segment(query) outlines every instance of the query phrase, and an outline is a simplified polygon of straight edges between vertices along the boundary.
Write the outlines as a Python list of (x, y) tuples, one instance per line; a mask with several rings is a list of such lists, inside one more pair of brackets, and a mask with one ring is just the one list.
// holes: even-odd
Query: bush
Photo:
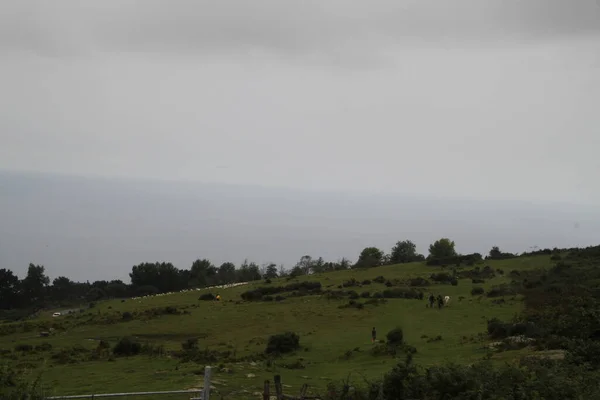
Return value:
[(487, 292), (487, 297), (498, 297), (508, 295), (514, 295), (517, 293), (514, 289), (507, 285), (503, 285), (499, 286), (496, 286)]
[(362, 285), (370, 285), (371, 283), (371, 281), (367, 279), (362, 281)]
[(434, 273), (430, 275), (430, 279), (433, 281), (440, 283), (449, 283), (452, 281), (453, 277), (448, 273), (443, 272), (441, 273)]
[(270, 302), (274, 301), (274, 297), (270, 295), (267, 295), (262, 297), (262, 300), (266, 302)]
[(358, 299), (360, 297), (356, 291), (349, 291), (348, 294), (349, 298), (352, 299)]
[(403, 331), (401, 328), (397, 327), (387, 333), (386, 337), (388, 344), (397, 346), (403, 344)]
[(14, 348), (16, 352), (21, 352), (26, 353), (24, 352), (29, 352), (33, 351), (34, 348), (33, 345), (27, 344), (16, 344)]
[(457, 279), (453, 277), (450, 282), (452, 286), (456, 286), (458, 285), (458, 281)]
[(113, 354), (120, 356), (131, 356), (139, 354), (141, 351), (142, 346), (139, 342), (132, 338), (126, 337), (120, 339), (113, 349)]
[(472, 283), (475, 284), (481, 284), (485, 283), (485, 280), (484, 279), (480, 279), (474, 278), (473, 280), (472, 278)]
[(278, 295), (275, 297), (275, 301), (281, 301), (285, 300), (285, 297), (281, 296), (282, 295)]
[(362, 292), (360, 296), (360, 297), (365, 298), (369, 298), (370, 296), (370, 292), (366, 291), (364, 292)]
[(483, 295), (484, 293), (484, 289), (481, 287), (474, 287), (471, 291), (471, 295), (475, 296), (479, 295)]
[(421, 277), (419, 277), (415, 278), (409, 279), (408, 284), (410, 286), (419, 286), (421, 287), (430, 285), (429, 281)]
[(379, 292), (377, 292), (372, 295), (372, 297), (375, 299), (383, 299), (384, 297), (383, 293)]
[(46, 342), (43, 343), (39, 345), (35, 346), (35, 350), (38, 351), (48, 351), (52, 349), (52, 345), (50, 343)]
[(131, 312), (123, 312), (122, 315), (122, 320), (127, 321), (129, 321), (133, 319), (133, 316)]
[(189, 338), (181, 344), (182, 349), (186, 351), (198, 349), (198, 338)]
[(424, 293), (413, 288), (395, 288), (391, 289), (384, 290), (383, 295), (384, 298), (396, 298), (413, 299), (417, 299), (422, 300), (424, 297)]
[(351, 278), (351, 279), (343, 283), (342, 282), (342, 287), (355, 287), (360, 286), (360, 284), (355, 278)]
[(164, 308), (164, 313), (167, 314), (171, 315), (175, 315), (179, 314), (178, 309), (172, 306), (168, 306)]
[(299, 335), (293, 332), (284, 332), (286, 333), (273, 335), (269, 337), (265, 353), (270, 354), (283, 354), (292, 352), (296, 350), (300, 347)]
[[(317, 294), (321, 292), (321, 282), (294, 282), (296, 283), (291, 283), (285, 286), (277, 286), (261, 287), (247, 291), (241, 294), (242, 299), (246, 301), (258, 301), (262, 300), (263, 296), (270, 295), (275, 295), (280, 293), (289, 292), (296, 296), (303, 296), (309, 294)], [(297, 291), (298, 293), (292, 293)]]
[(364, 304), (360, 302), (358, 302), (354, 300), (349, 300), (349, 301), (347, 304), (341, 305), (337, 308), (343, 309), (346, 308), (351, 308), (362, 309), (364, 308)]
[(267, 278), (265, 280), (265, 284), (271, 284), (272, 283), (271, 279)]
[(373, 279), (374, 282), (382, 284), (386, 282), (386, 280), (383, 276), (379, 276)]
[(212, 301), (216, 300), (216, 296), (215, 296), (211, 293), (205, 293), (199, 296), (198, 300), (203, 301)]

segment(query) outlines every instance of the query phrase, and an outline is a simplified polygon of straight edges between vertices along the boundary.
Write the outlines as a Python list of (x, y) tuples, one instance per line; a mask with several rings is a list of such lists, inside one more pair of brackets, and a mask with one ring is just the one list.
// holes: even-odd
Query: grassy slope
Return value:
[[(548, 255), (527, 258), (486, 262), (490, 267), (503, 269), (506, 273), (488, 281), (483, 285), (473, 285), (469, 279), (459, 280), (458, 286), (432, 285), (431, 292), (452, 296), (451, 304), (442, 310), (425, 308), (425, 301), (400, 299), (391, 299), (384, 305), (366, 307), (362, 310), (337, 308), (348, 300), (328, 300), (320, 296), (289, 298), (280, 303), (235, 303), (243, 292), (254, 286), (262, 286), (263, 282), (219, 291), (223, 299), (222, 303), (198, 301), (199, 291), (125, 302), (118, 300), (102, 302), (87, 314), (61, 318), (83, 319), (102, 314), (168, 306), (184, 307), (199, 304), (198, 308), (188, 308), (192, 315), (164, 316), (147, 321), (135, 321), (106, 325), (81, 325), (49, 338), (38, 338), (35, 331), (0, 337), (0, 349), (12, 349), (16, 343), (39, 344), (46, 341), (53, 345), (53, 353), (62, 347), (82, 346), (95, 349), (97, 339), (109, 340), (113, 345), (121, 336), (131, 335), (165, 345), (167, 349), (180, 349), (182, 340), (201, 335), (200, 345), (216, 349), (235, 349), (237, 355), (254, 354), (263, 350), (269, 335), (289, 330), (300, 334), (302, 346), (308, 348), (267, 368), (263, 362), (253, 366), (249, 363), (226, 364), (234, 373), (214, 372), (215, 386), (224, 394), (245, 389), (249, 393), (260, 391), (264, 380), (271, 379), (274, 373), (281, 373), (284, 384), (290, 385), (289, 391), (295, 392), (306, 381), (311, 387), (324, 388), (328, 380), (342, 380), (350, 373), (375, 378), (389, 370), (395, 362), (391, 357), (375, 357), (370, 354), (370, 330), (374, 325), (382, 339), (391, 328), (402, 326), (406, 341), (417, 348), (416, 363), (426, 366), (447, 361), (470, 363), (482, 358), (486, 353), (478, 339), (465, 342), (464, 338), (475, 338), (486, 329), (486, 320), (493, 317), (509, 319), (521, 310), (522, 302), (509, 296), (503, 305), (493, 304), (490, 299), (470, 296), (472, 286), (489, 287), (510, 281), (509, 271), (549, 267), (551, 263)], [(52, 385), (56, 394), (74, 394), (147, 390), (173, 390), (200, 386), (202, 381), (201, 366), (192, 363), (180, 364), (178, 360), (166, 357), (154, 358), (143, 356), (106, 361), (84, 362), (78, 364), (54, 365), (49, 358), (50, 353), (38, 353), (22, 357), (13, 363), (30, 363), (43, 372), (44, 383)], [(363, 270), (344, 271), (303, 278), (320, 281), (325, 288), (330, 285), (336, 286), (353, 277), (360, 281), (382, 275), (388, 279), (427, 276), (442, 269), (414, 263)], [(276, 365), (303, 358), (306, 369), (289, 371)], [(375, 292), (385, 289), (384, 285), (373, 283), (357, 290)], [(422, 336), (442, 335), (442, 341), (428, 343)], [(493, 357), (500, 359), (515, 357), (517, 352), (506, 352)], [(345, 352), (356, 348), (349, 360), (341, 359)], [(286, 284), (275, 279), (271, 285)], [(51, 311), (39, 318), (50, 318)], [(458, 302), (460, 295), (466, 298)]]

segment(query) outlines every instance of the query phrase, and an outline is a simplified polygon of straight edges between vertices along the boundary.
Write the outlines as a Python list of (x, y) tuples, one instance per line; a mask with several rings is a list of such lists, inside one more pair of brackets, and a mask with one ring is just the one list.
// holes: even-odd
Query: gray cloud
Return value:
[(428, 0), (383, 0), (364, 2), (343, 0), (282, 2), (278, 0), (227, 0), (210, 2), (147, 0), (111, 0), (94, 2), (64, 1), (59, 2), (33, 1), (4, 2), (0, 7), (0, 45), (25, 49), (48, 55), (78, 54), (97, 50), (106, 51), (186, 53), (219, 53), (269, 51), (290, 55), (298, 54), (309, 55), (322, 52), (377, 52), (384, 44), (415, 43), (419, 45), (445, 46), (454, 43), (493, 46), (504, 42), (548, 40), (552, 38), (597, 33), (600, 29), (600, 7), (597, 0), (566, 1), (562, 0), (457, 0), (452, 2)]
[(549, 199), (600, 203), (600, 189), (593, 183), (600, 170), (597, 105), (600, 101), (599, 7), (595, 1), (382, 1), (369, 2), (331, 1), (157, 1), (109, 0), (105, 1), (0, 1), (0, 168), (5, 169), (301, 187), (305, 189), (326, 188), (500, 198)]

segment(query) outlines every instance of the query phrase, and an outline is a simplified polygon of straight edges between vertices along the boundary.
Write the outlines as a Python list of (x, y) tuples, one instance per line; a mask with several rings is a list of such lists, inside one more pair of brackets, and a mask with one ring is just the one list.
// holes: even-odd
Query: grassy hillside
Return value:
[[(49, 309), (33, 321), (0, 325), (0, 351), (3, 359), (33, 378), (41, 372), (43, 382), (57, 395), (150, 390), (172, 390), (196, 387), (202, 384), (202, 366), (215, 365), (214, 384), (220, 394), (255, 398), (264, 380), (281, 373), (287, 391), (296, 392), (302, 383), (308, 383), (313, 391), (323, 391), (328, 382), (346, 379), (350, 373), (356, 377), (379, 378), (398, 362), (392, 355), (372, 355), (371, 328), (376, 327), (379, 339), (396, 326), (403, 327), (405, 341), (416, 348), (414, 359), (418, 364), (429, 366), (449, 361), (467, 364), (486, 358), (501, 361), (517, 357), (527, 350), (491, 354), (485, 347), (489, 340), (485, 334), (488, 319), (509, 320), (523, 309), (523, 297), (509, 293), (492, 297), (470, 294), (473, 287), (482, 287), (486, 292), (510, 283), (517, 272), (552, 267), (550, 256), (542, 255), (487, 262), (473, 267), (458, 268), (459, 273), (489, 266), (495, 275), (481, 284), (473, 284), (471, 278), (459, 278), (457, 286), (432, 281), (429, 275), (452, 270), (416, 263), (387, 266), (363, 270), (350, 270), (298, 278), (293, 280), (277, 279), (268, 284), (263, 281), (218, 291), (222, 297), (222, 302), (202, 301), (197, 298), (208, 289), (139, 299), (105, 301), (70, 315), (53, 318)], [(369, 291), (369, 296), (389, 290), (407, 288), (409, 278), (424, 277), (431, 284), (411, 289), (423, 291), (426, 298), (430, 293), (452, 296), (449, 305), (441, 309), (426, 308), (426, 300), (398, 298), (371, 301), (367, 298), (356, 299), (365, 307), (339, 307), (350, 304), (348, 295), (340, 296), (326, 291), (355, 290), (359, 295)], [(286, 299), (279, 301), (242, 301), (241, 293), (260, 287), (282, 286), (302, 281), (319, 281), (322, 286), (320, 294), (294, 296), (291, 292), (279, 293)], [(301, 348), (293, 354), (275, 358), (264, 357), (268, 336), (287, 331), (299, 334)], [(130, 357), (113, 356), (110, 351), (121, 337), (132, 336), (145, 345), (142, 354)], [(199, 350), (192, 356), (182, 351), (182, 343), (197, 337)], [(339, 288), (352, 279), (360, 283), (360, 287)], [(389, 285), (372, 281), (382, 275)], [(40, 337), (40, 331), (51, 331), (49, 337)], [(106, 341), (111, 349), (101, 349)]]

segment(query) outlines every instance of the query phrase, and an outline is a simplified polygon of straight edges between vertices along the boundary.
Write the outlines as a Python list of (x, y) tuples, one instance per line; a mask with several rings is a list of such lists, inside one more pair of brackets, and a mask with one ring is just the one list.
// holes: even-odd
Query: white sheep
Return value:
[(444, 305), (447, 305), (448, 304), (450, 300), (450, 296), (445, 296), (444, 299)]

